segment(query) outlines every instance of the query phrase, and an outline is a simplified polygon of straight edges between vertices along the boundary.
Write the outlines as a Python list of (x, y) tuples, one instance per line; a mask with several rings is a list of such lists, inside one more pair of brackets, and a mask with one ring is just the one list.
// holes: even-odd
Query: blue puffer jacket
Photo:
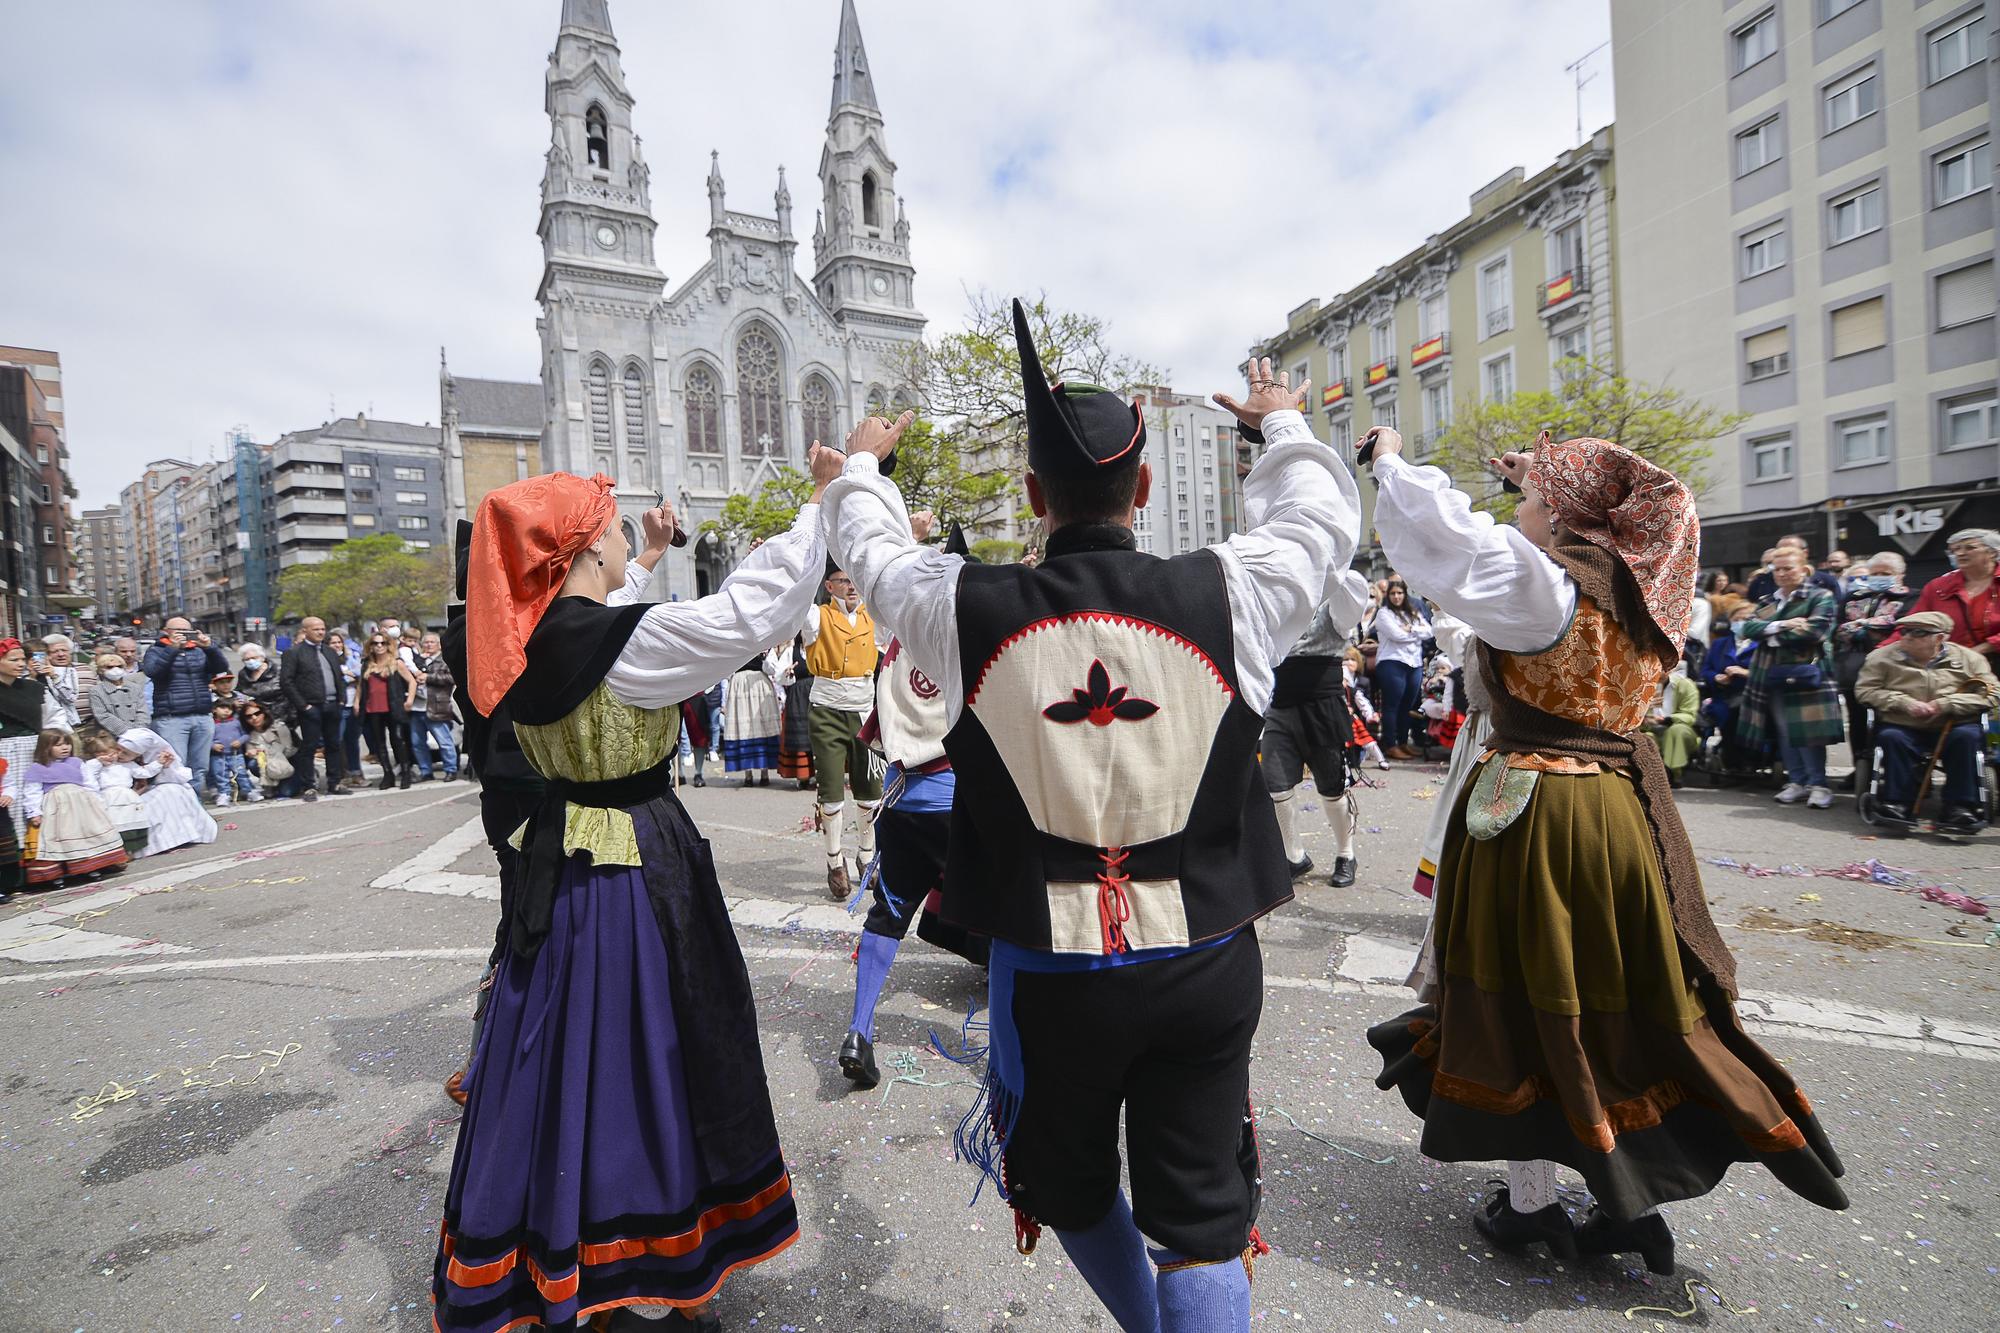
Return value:
[(179, 648), (165, 642), (159, 642), (149, 647), (141, 663), (141, 670), (154, 684), (153, 714), (155, 718), (210, 713), (213, 698), (210, 683), (213, 676), (232, 670), (222, 651), (212, 647), (204, 648), (191, 643)]

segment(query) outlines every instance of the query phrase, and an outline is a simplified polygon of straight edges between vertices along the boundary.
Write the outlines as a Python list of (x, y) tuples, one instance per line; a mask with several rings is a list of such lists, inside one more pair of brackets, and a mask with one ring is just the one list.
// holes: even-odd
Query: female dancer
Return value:
[[(763, 1070), (750, 985), (705, 842), (670, 789), (680, 701), (705, 690), (804, 617), (825, 561), (816, 490), (789, 532), (762, 544), (712, 596), (688, 602), (636, 603), (651, 562), (631, 563), (609, 480), (550, 473), (490, 492), (475, 518), (466, 616), (470, 697), (482, 717), (507, 704), (521, 749), (548, 787), (518, 836), (522, 851), (508, 938), (463, 1088), (468, 1098), (449, 1182), (432, 1288), (438, 1329), (491, 1333), (533, 1321), (559, 1327), (610, 1310), (612, 1328), (640, 1327), (672, 1310), (700, 1328), (722, 1327), (706, 1306), (729, 1272), (767, 1259), (796, 1239), (798, 1223)], [(675, 527), (666, 505), (645, 515), (649, 557), (657, 561)], [(815, 451), (816, 486), (838, 474), (841, 454)]]
[[(1424, 1123), (1423, 1152), (1447, 1161), (1510, 1159), (1509, 1180), (1474, 1218), (1478, 1230), (1503, 1247), (1543, 1242), (1556, 1254), (1641, 1252), (1654, 1272), (1672, 1272), (1672, 1237), (1657, 1205), (1707, 1193), (1736, 1162), (1762, 1162), (1789, 1188), (1825, 1208), (1845, 1208), (1841, 1166), (1804, 1096), (1782, 1066), (1744, 1033), (1734, 1011), (1735, 963), (1709, 916), (1694, 859), (1655, 745), (1641, 732), (1663, 672), (1679, 659), (1694, 582), (1698, 527), (1692, 495), (1673, 476), (1614, 444), (1584, 438), (1495, 461), (1523, 493), (1516, 527), (1495, 527), (1439, 469), (1406, 465), (1392, 432), (1376, 434), (1377, 525), (1390, 558), (1476, 634), (1492, 705), (1489, 751), (1454, 811), (1435, 883), (1438, 1000), (1372, 1029), (1368, 1038), (1385, 1060), (1378, 1086), (1397, 1089)], [(1553, 1194), (1556, 1162), (1582, 1173), (1597, 1205), (1579, 1231)]]

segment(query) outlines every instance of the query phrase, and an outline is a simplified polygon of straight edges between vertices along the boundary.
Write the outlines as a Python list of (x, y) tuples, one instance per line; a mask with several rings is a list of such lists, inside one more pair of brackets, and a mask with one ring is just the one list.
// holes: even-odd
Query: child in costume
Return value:
[(45, 729), (39, 737), (34, 759), (23, 774), (22, 790), (27, 820), (39, 833), (36, 855), (25, 864), (29, 885), (62, 885), (73, 880), (93, 881), (120, 870), (130, 860), (104, 803), (91, 787), (91, 776), (74, 751), (74, 736), (65, 729)]
[(187, 845), (212, 843), (218, 835), (217, 825), (201, 805), (192, 786), (193, 773), (157, 733), (147, 728), (134, 728), (120, 735), (116, 757), (130, 768), (132, 777), (146, 783), (142, 793), (148, 820), (149, 839), (144, 855), (155, 855)]

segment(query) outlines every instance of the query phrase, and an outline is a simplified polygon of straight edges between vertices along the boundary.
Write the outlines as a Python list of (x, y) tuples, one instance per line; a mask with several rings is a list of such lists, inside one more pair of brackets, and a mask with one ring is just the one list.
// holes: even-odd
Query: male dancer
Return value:
[[(875, 713), (863, 735), (874, 734), (889, 765), (884, 800), (876, 820), (881, 848), (873, 867), (864, 866), (864, 884), (874, 895), (858, 947), (855, 1001), (850, 1026), (838, 1053), (843, 1074), (864, 1089), (878, 1086), (879, 1072), (873, 1053), (874, 1013), (901, 941), (921, 905), (923, 909), (918, 936), (983, 966), (987, 959), (987, 941), (944, 920), (936, 909), (944, 875), (956, 776), (943, 744), (948, 725), (945, 701), (937, 686), (903, 653), (901, 642), (893, 639), (883, 658)], [(968, 550), (962, 530), (954, 525), (944, 551), (966, 557)], [(913, 515), (913, 534), (920, 543), (930, 534), (931, 515)]]
[[(1097, 385), (1047, 384), (1018, 301), (1013, 311), (1024, 380), (1029, 502), (1050, 530), (1039, 566), (976, 566), (913, 543), (899, 492), (876, 468), (912, 418), (858, 425), (843, 474), (828, 489), (826, 518), (844, 566), (946, 700), (957, 783), (943, 900), (947, 918), (991, 936), (989, 1120), (967, 1116), (960, 1149), (988, 1170), (1016, 1211), (1017, 1243), (1027, 1249), (1046, 1223), (1120, 1325), (1128, 1330), (1249, 1329), (1248, 1257), (1260, 1194), (1249, 1100), (1249, 1054), (1262, 1003), (1262, 963), (1252, 921), (1293, 896), (1276, 821), (1253, 762), (1276, 663), (1306, 629), (1335, 569), (1348, 565), (1358, 534), (1358, 492), (1344, 463), (1311, 436), (1296, 408), (1305, 389), (1253, 361), (1248, 402), (1217, 401), (1269, 437), (1270, 449), (1244, 483), (1252, 531), (1169, 562), (1137, 551), (1131, 523), (1150, 492), (1143, 417), (1130, 403)], [(1120, 1188), (1120, 1110), (1124, 1110), (1134, 1195), (1129, 1206)], [(1359, 616), (1359, 603), (1337, 610), (1340, 624)]]
[(1310, 768), (1320, 800), (1336, 841), (1335, 859), (1329, 882), (1334, 887), (1352, 887), (1356, 876), (1353, 806), (1346, 789), (1346, 749), (1352, 738), (1352, 722), (1343, 697), (1343, 653), (1348, 625), (1333, 619), (1337, 606), (1366, 598), (1366, 583), (1356, 570), (1341, 570), (1327, 604), (1317, 612), (1308, 631), (1276, 669), (1272, 702), (1267, 712), (1261, 748), (1263, 774), (1274, 805), (1284, 849), (1295, 881), (1314, 868), (1297, 831), (1297, 792), (1305, 769)]
[(811, 609), (802, 628), (805, 660), (813, 676), (810, 696), (809, 733), (818, 793), (815, 822), (824, 836), (829, 897), (842, 902), (853, 894), (843, 850), (844, 779), (856, 798), (859, 829), (859, 864), (865, 867), (875, 853), (875, 832), (872, 816), (881, 795), (881, 780), (873, 771), (871, 753), (859, 737), (862, 722), (875, 706), (874, 674), (879, 657), (878, 630), (847, 572), (830, 567), (824, 584), (830, 600)]

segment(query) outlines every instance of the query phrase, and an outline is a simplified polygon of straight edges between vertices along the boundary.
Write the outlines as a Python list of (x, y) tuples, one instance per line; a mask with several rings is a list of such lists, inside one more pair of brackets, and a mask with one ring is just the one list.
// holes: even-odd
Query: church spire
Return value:
[(877, 102), (857, 16), (853, 0), (843, 0), (841, 20), (836, 48), (836, 55), (830, 115), (834, 114), (845, 104), (852, 103), (879, 114), (880, 109)]
[(562, 29), (574, 29), (609, 40), (615, 40), (608, 10), (608, 0), (564, 0), (560, 25)]

